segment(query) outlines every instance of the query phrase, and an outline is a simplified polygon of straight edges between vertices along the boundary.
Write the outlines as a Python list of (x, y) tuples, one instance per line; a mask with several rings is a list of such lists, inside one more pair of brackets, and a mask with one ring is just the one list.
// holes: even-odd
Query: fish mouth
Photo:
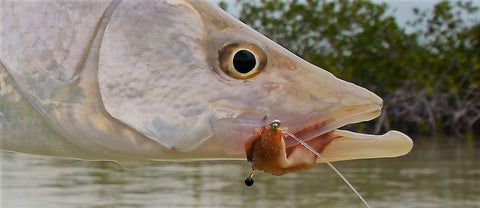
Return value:
[[(323, 135), (331, 133), (337, 129), (349, 124), (352, 124), (373, 119), (379, 116), (381, 112), (380, 108), (373, 108), (370, 106), (364, 105), (366, 106), (357, 106), (341, 110), (333, 111), (331, 112), (336, 112), (329, 115), (324, 113), (316, 112), (303, 116), (301, 120), (285, 120), (282, 124), (289, 132), (294, 134), (299, 140), (307, 141), (317, 139), (321, 137), (324, 138)], [(286, 148), (299, 143), (291, 137), (285, 137), (284, 139)], [(334, 115), (342, 114), (344, 115), (340, 117)]]
[[(337, 129), (346, 125), (374, 119), (380, 115), (381, 109), (371, 109), (358, 113), (350, 114), (337, 120), (331, 119), (324, 119), (320, 121), (313, 115), (311, 119), (307, 118), (296, 126), (295, 123), (285, 124), (290, 127), (285, 130), (299, 139), (302, 140), (323, 156), (322, 158), (317, 158), (316, 162), (337, 161), (361, 159), (398, 157), (409, 153), (413, 147), (413, 141), (406, 135), (400, 132), (392, 130), (382, 135), (375, 135), (358, 133)], [(285, 143), (287, 156), (292, 152), (299, 149), (304, 152), (309, 152), (309, 150), (289, 135), (290, 134), (286, 134), (282, 137)], [(307, 127), (301, 127), (302, 125)]]
[[(300, 120), (298, 116), (294, 119), (290, 116), (267, 116), (264, 114), (250, 112), (241, 114), (233, 118), (225, 118), (216, 120), (212, 124), (213, 130), (216, 136), (226, 153), (233, 155), (245, 155), (244, 144), (250, 138), (255, 130), (261, 126), (268, 125), (271, 120), (280, 120), (283, 131), (287, 131), (299, 139), (304, 141), (320, 153), (329, 161), (335, 161), (359, 159), (391, 157), (395, 157), (407, 154), (413, 146), (412, 140), (404, 134), (396, 131), (390, 131), (383, 135), (373, 135), (356, 133), (337, 129), (347, 125), (370, 120), (379, 116), (381, 112), (381, 105), (364, 105), (345, 108), (340, 107), (331, 111), (325, 112), (314, 112), (305, 114)], [(300, 143), (286, 134), (283, 137), (287, 154), (294, 151), (295, 149), (304, 148)], [(317, 162), (326, 162), (321, 160), (317, 157)]]
[[(217, 138), (220, 142), (227, 153), (232, 154), (243, 154), (243, 145), (252, 135), (255, 129), (266, 125), (273, 120), (277, 120), (281, 122), (282, 128), (297, 136), (301, 140), (306, 141), (318, 138), (343, 126), (350, 124), (373, 119), (379, 115), (381, 111), (379, 107), (374, 107), (365, 105), (347, 108), (341, 108), (320, 112), (313, 112), (305, 113), (299, 116), (289, 115), (270, 115), (263, 113), (252, 111), (240, 113), (236, 116), (218, 119), (212, 122), (212, 128)], [(288, 147), (298, 144), (298, 142), (291, 138), (285, 137), (285, 145)]]

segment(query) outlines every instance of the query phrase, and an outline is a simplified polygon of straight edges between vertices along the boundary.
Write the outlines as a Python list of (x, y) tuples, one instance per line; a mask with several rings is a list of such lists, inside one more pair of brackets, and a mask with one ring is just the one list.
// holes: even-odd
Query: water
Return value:
[[(180, 163), (158, 163), (133, 170), (125, 170), (112, 162), (89, 162), (66, 159), (43, 157), (4, 152), (0, 154), (1, 170), (1, 208), (37, 207), (61, 208), (70, 207), (230, 207), (363, 207), (362, 203), (334, 172), (324, 164), (320, 164), (310, 171), (277, 177), (261, 173), (255, 174), (255, 184), (251, 187), (246, 187), (243, 183), (244, 178), (251, 172), (248, 162), (238, 161), (219, 161)], [(429, 142), (424, 144), (416, 144), (412, 153), (405, 157), (390, 159), (380, 159), (339, 162), (333, 163), (350, 181), (369, 203), (373, 207), (480, 207), (480, 147), (472, 144), (433, 144)]]

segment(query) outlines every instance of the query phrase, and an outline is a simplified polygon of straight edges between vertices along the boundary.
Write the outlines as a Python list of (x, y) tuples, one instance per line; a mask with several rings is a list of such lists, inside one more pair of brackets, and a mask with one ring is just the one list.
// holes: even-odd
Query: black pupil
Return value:
[(233, 65), (237, 72), (245, 74), (248, 73), (253, 70), (256, 64), (256, 60), (254, 54), (253, 54), (249, 51), (245, 50), (241, 50), (237, 52), (236, 53), (233, 58)]

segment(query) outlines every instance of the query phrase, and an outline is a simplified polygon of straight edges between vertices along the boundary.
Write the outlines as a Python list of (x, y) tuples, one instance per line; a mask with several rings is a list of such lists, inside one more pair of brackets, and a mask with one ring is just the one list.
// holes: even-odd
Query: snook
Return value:
[[(315, 143), (315, 139), (326, 137), (335, 139), (325, 147), (324, 154), (330, 161), (380, 157), (393, 157), (408, 153), (412, 146), (411, 140), (403, 134), (393, 131), (381, 136), (366, 135), (336, 130), (344, 125), (373, 119), (381, 113), (382, 99), (365, 89), (336, 78), (330, 73), (306, 62), (209, 3), (201, 0), (166, 0), (122, 1), (118, 0), (54, 1), (3, 0), (0, 4), (0, 147), (5, 150), (35, 154), (77, 158), (89, 160), (112, 160), (129, 165), (155, 160), (198, 159), (222, 159), (245, 158), (244, 144), (257, 128), (274, 119), (281, 120), (290, 132), (298, 132), (303, 140)], [(285, 140), (287, 148), (295, 144)]]

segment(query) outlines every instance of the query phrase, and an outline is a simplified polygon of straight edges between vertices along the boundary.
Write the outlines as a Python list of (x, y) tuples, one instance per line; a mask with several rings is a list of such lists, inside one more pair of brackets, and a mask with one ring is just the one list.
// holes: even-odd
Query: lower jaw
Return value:
[[(312, 130), (310, 126), (306, 128), (295, 132), (294, 136), (300, 139), (311, 147), (307, 148), (295, 138), (288, 136), (292, 133), (283, 132), (282, 137), (284, 143), (289, 145), (284, 146), (285, 150), (284, 155), (288, 161), (288, 166), (277, 166), (271, 169), (261, 169), (274, 175), (282, 175), (287, 173), (303, 171), (313, 168), (317, 162), (336, 161), (374, 158), (395, 157), (407, 154), (412, 148), (413, 142), (409, 137), (400, 132), (394, 131), (390, 131), (383, 135), (373, 135), (357, 133), (341, 130), (331, 130), (326, 133), (320, 135), (313, 138), (308, 138), (307, 136)], [(316, 152), (321, 154), (321, 158), (317, 158)]]

